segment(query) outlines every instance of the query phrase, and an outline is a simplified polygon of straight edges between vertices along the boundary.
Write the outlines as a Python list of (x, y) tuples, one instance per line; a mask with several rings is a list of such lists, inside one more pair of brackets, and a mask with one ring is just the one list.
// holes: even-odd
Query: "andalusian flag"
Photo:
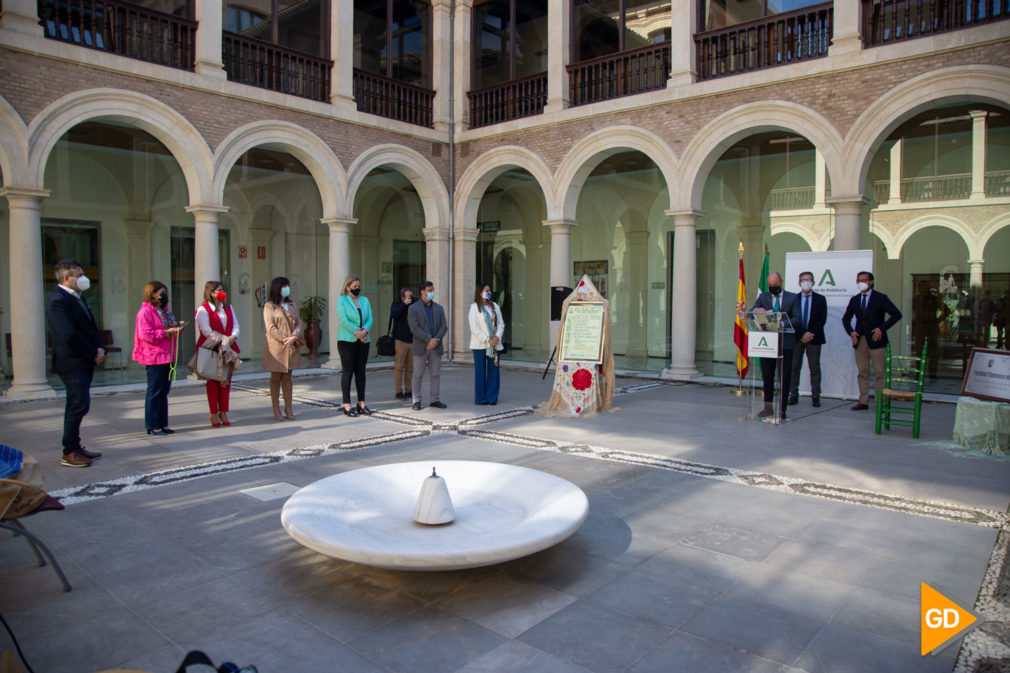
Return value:
[(747, 330), (746, 325), (739, 313), (746, 310), (745, 278), (742, 252), (739, 264), (739, 278), (734, 331), (734, 341), (737, 347), (736, 364), (738, 378), (742, 379), (747, 375), (749, 367), (747, 352)]
[(759, 279), (758, 297), (761, 293), (768, 291), (767, 282), (767, 277), (770, 272), (769, 252), (766, 244), (765, 249), (765, 253), (762, 267)]

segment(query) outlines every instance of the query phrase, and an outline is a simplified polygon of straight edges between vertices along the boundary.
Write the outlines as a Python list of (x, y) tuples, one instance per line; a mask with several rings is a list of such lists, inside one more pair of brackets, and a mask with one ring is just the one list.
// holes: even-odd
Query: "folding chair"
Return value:
[[(875, 432), (880, 435), (882, 427), (889, 430), (891, 425), (908, 426), (912, 427), (914, 439), (919, 437), (923, 387), (926, 367), (927, 349), (924, 345), (919, 356), (908, 356), (892, 355), (890, 342), (887, 344), (886, 358), (885, 389), (876, 391), (876, 415)], [(911, 415), (912, 419), (902, 418), (893, 418), (894, 415)]]

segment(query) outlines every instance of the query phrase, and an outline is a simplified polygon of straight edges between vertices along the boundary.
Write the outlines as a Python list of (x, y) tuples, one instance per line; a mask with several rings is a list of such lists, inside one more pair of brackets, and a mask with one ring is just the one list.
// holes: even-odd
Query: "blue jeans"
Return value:
[(66, 399), (62, 442), (64, 455), (75, 453), (81, 449), (80, 434), (80, 428), (84, 417), (90, 409), (90, 387), (93, 377), (93, 368), (87, 368), (67, 374), (59, 374), (66, 390)]
[(145, 401), (145, 430), (157, 430), (168, 426), (168, 396), (171, 385), (170, 375), (171, 363), (156, 365), (147, 365), (147, 389)]
[(473, 349), (475, 369), (475, 404), (485, 404), (496, 403), (498, 399), (500, 386), (500, 368), (495, 363), (495, 359), (487, 357), (485, 349)]

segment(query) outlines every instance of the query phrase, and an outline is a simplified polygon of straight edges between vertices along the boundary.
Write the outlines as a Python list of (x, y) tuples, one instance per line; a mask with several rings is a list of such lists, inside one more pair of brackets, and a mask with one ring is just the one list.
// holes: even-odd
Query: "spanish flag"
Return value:
[(739, 262), (739, 278), (734, 330), (734, 342), (737, 346), (736, 367), (739, 379), (746, 377), (749, 367), (747, 352), (747, 329), (743, 320), (740, 316), (740, 311), (745, 311), (747, 307), (746, 301), (744, 267), (742, 253)]

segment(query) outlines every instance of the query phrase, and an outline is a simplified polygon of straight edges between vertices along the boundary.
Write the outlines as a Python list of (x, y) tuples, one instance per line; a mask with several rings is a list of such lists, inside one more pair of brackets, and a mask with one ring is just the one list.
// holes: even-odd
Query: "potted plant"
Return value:
[(314, 295), (306, 297), (299, 305), (299, 314), (304, 326), (303, 332), (306, 344), (309, 349), (309, 357), (318, 357), (318, 350), (322, 340), (322, 331), (320, 325), (320, 321), (326, 310), (327, 301), (323, 296)]

